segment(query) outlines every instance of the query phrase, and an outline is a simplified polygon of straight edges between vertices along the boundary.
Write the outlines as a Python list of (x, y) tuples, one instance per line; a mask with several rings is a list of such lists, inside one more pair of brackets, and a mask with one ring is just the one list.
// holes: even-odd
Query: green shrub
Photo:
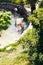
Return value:
[(9, 24), (10, 24), (10, 18), (11, 12), (5, 11), (0, 11), (0, 31), (5, 30), (7, 29)]
[(43, 7), (43, 0), (41, 0), (39, 7)]
[(22, 0), (11, 0), (12, 3), (20, 4)]
[(31, 65), (43, 65), (43, 60), (42, 62), (43, 59), (41, 59), (43, 56), (43, 8), (39, 8), (38, 10), (34, 10), (32, 15), (27, 19), (32, 22), (33, 26), (36, 30), (38, 33), (39, 38), (38, 43), (38, 45), (36, 41), (37, 46), (36, 46), (36, 51), (33, 51), (35, 48), (34, 49), (31, 45), (31, 49), (33, 50), (30, 50), (29, 54), (30, 52), (30, 61)]

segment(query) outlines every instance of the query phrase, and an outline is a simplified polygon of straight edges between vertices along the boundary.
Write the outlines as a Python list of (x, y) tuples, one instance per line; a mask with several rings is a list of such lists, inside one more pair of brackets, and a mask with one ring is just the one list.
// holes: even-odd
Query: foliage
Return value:
[(11, 0), (12, 3), (20, 4), (22, 0)]
[(32, 5), (38, 1), (39, 0), (26, 0)]
[(2, 30), (6, 30), (7, 29), (9, 24), (10, 24), (10, 18), (11, 12), (9, 12), (5, 11), (4, 13), (4, 11), (0, 11), (0, 32)]
[(31, 14), (34, 12), (32, 11), (36, 9), (35, 4), (36, 4), (38, 0), (27, 0), (31, 7)]
[[(33, 11), (33, 13), (29, 18), (28, 16), (28, 20), (32, 22), (33, 23), (35, 24), (33, 25), (38, 25), (38, 23), (40, 27), (40, 24), (43, 19), (43, 8), (39, 8), (39, 9)], [(43, 26), (43, 25), (42, 24), (42, 26)]]
[(29, 4), (28, 3), (28, 1), (26, 0), (22, 0), (22, 3), (25, 5)]
[[(33, 62), (33, 65), (35, 64), (36, 65), (43, 65), (43, 58), (42, 60), (43, 54), (43, 8), (39, 8), (38, 10), (33, 11), (33, 14), (27, 19), (33, 23), (33, 27), (35, 27), (35, 29), (36, 29), (38, 33), (39, 39), (37, 48), (37, 52), (33, 53), (33, 55), (29, 57), (31, 57), (31, 59), (30, 60), (32, 65)], [(37, 58), (34, 60), (32, 59)], [(37, 29), (38, 29), (39, 30), (37, 30)], [(31, 49), (31, 51), (32, 51), (32, 50)], [(30, 53), (31, 53), (31, 52), (30, 51)]]
[(38, 7), (43, 7), (43, 0), (41, 0), (40, 6)]

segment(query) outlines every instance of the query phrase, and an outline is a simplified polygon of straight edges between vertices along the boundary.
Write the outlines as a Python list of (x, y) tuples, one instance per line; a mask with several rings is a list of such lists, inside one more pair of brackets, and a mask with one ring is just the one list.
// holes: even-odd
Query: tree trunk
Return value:
[(34, 12), (32, 11), (36, 9), (35, 4), (32, 4), (31, 7), (31, 14)]

